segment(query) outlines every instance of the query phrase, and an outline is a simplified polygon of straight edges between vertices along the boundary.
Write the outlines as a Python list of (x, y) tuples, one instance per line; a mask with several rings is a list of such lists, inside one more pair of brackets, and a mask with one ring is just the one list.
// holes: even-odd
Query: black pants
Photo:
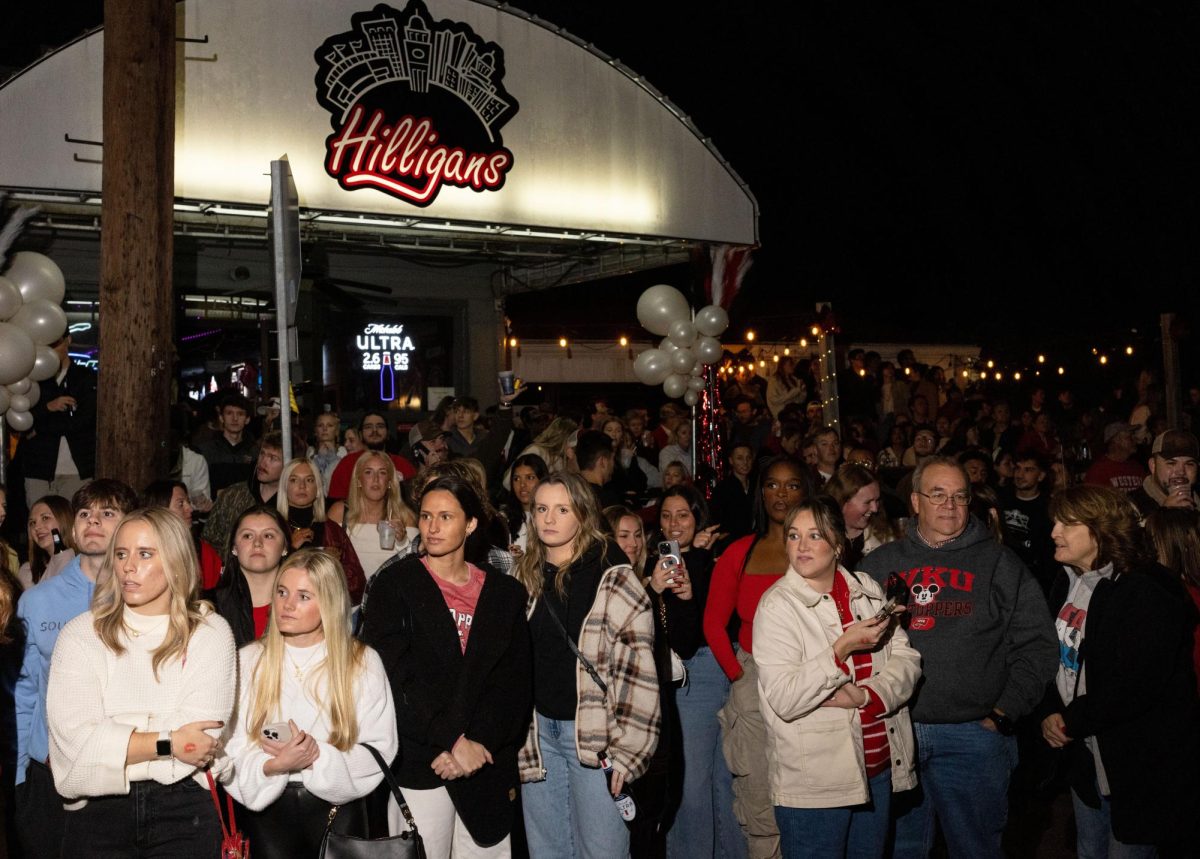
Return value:
[[(252, 859), (314, 859), (318, 856), (332, 805), (309, 792), (299, 784), (288, 784), (280, 798), (258, 813), (239, 807), (236, 813), (239, 826), (249, 839)], [(366, 837), (365, 803), (361, 799), (339, 806), (332, 830), (340, 834)]]
[(171, 785), (163, 785), (154, 781), (131, 782), (129, 795), (91, 798), (82, 809), (67, 812), (62, 844), (62, 857), (97, 859), (211, 859), (218, 856), (222, 839), (220, 826), (209, 790), (201, 787), (190, 777)]
[(45, 764), (30, 759), (24, 783), (16, 786), (16, 801), (14, 823), (26, 859), (58, 859), (62, 854), (62, 839), (66, 813), (63, 807), (63, 800), (56, 790), (50, 770)]

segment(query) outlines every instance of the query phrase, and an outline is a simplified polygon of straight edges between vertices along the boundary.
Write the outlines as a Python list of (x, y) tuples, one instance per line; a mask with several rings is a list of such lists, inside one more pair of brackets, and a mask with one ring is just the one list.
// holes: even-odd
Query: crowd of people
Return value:
[(1200, 730), (1197, 694), (1200, 523), (1195, 486), (1200, 444), (1188, 428), (1164, 426), (1151, 391), (1082, 408), (1065, 389), (1052, 407), (1039, 387), (1026, 404), (964, 392), (933, 368), (889, 364), (852, 350), (839, 425), (828, 424), (808, 365), (785, 357), (767, 383), (732, 375), (719, 421), (723, 468), (716, 475), (697, 454), (691, 413), (674, 404), (616, 414), (598, 397), (576, 412), (514, 407), (514, 393), (485, 415), (471, 396), (448, 400), (415, 425), (398, 427), (391, 412), (365, 410), (352, 425), (324, 411), (283, 450), (279, 410), (230, 392), (192, 433), (179, 432), (171, 472), (138, 492), (117, 479), (96, 477), (76, 430), (51, 421), (57, 469), (25, 472), (26, 561), (4, 545), (0, 579), (0, 662), (7, 691), (3, 769), (9, 856), (214, 856), (220, 847), (225, 793), (256, 857), (317, 857), (328, 834), (364, 837), (419, 831), (428, 856), (927, 857), (940, 839), (951, 856), (1000, 857), (1012, 790), (1070, 784), (1080, 856), (1192, 856)]

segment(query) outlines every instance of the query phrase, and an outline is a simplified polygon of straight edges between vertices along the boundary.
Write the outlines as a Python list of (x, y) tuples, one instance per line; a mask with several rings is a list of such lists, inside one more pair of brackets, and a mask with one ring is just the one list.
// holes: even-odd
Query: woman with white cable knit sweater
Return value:
[(367, 831), (363, 798), (379, 784), (384, 775), (365, 744), (372, 746), (390, 763), (398, 748), (396, 718), (391, 689), (380, 658), (373, 649), (352, 638), (349, 629), (350, 603), (344, 571), (332, 555), (318, 549), (302, 549), (286, 558), (276, 577), (271, 616), (264, 637), (240, 649), (238, 711), (226, 750), (234, 766), (226, 775), (226, 788), (249, 812), (238, 816), (257, 859), (304, 859), (318, 856), (327, 823), (338, 833), (364, 837)]
[(61, 855), (75, 857), (130, 856), (210, 859), (218, 853), (222, 833), (204, 773), (220, 750), (217, 734), (231, 714), (235, 690), (235, 650), (229, 626), (205, 603), (198, 601), (199, 573), (191, 537), (181, 520), (168, 510), (159, 508), (134, 511), (123, 519), (110, 543), (91, 609), (68, 623), (55, 645), (49, 681), (47, 711), (50, 734), (50, 762), (58, 792), (69, 801)]

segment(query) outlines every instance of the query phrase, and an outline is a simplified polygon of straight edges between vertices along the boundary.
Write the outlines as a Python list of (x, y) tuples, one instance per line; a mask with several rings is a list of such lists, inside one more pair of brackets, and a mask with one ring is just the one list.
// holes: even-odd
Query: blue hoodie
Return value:
[(17, 757), (16, 784), (24, 783), (30, 758), (45, 762), (49, 756), (46, 700), (52, 653), (59, 634), (68, 622), (89, 609), (95, 585), (82, 571), (80, 560), (77, 556), (56, 576), (43, 582), (21, 595), (16, 613), (25, 626), (27, 637), (22, 667), (14, 692), (17, 729)]

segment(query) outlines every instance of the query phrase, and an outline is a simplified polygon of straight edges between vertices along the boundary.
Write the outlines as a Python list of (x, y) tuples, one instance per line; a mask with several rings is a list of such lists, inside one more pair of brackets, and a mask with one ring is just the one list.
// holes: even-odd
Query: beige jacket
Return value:
[[(792, 569), (762, 596), (754, 621), (753, 637), (762, 712), (766, 725), (772, 804), (800, 808), (838, 807), (861, 804), (869, 800), (859, 711), (818, 705), (851, 679), (836, 663), (831, 645), (843, 632), (832, 596), (816, 592)], [(916, 785), (913, 733), (906, 705), (921, 674), (920, 656), (897, 623), (873, 656), (872, 677), (860, 684), (876, 693), (884, 705), (891, 759), (893, 792), (910, 789)], [(864, 574), (852, 575), (839, 566), (838, 573), (846, 580), (850, 593), (850, 606), (857, 620), (876, 614), (884, 601), (881, 587)]]

